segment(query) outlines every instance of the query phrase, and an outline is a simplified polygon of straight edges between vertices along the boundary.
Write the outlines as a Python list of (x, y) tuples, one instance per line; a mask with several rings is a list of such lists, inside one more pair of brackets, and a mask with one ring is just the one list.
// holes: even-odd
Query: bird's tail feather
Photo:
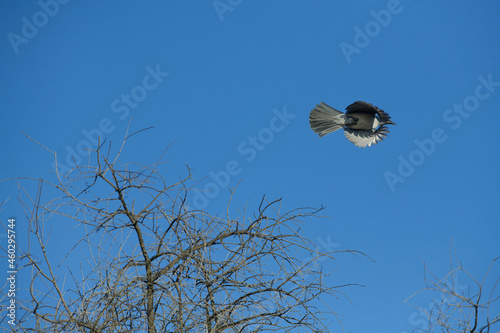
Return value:
[(311, 112), (309, 117), (310, 125), (311, 129), (317, 134), (321, 137), (337, 130), (344, 127), (346, 120), (344, 113), (333, 108), (322, 102), (314, 108)]

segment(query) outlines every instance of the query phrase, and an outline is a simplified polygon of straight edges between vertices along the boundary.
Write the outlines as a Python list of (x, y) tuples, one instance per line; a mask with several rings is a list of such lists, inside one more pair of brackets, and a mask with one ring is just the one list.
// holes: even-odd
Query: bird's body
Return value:
[(349, 117), (356, 118), (358, 119), (356, 123), (352, 125), (348, 125), (349, 128), (354, 129), (359, 129), (366, 130), (376, 128), (378, 122), (376, 118), (366, 114), (360, 113), (353, 113), (355, 114), (350, 114)]
[(321, 137), (342, 128), (347, 139), (357, 146), (363, 148), (379, 142), (385, 138), (389, 132), (388, 128), (384, 125), (389, 124), (396, 125), (389, 119), (391, 118), (386, 112), (367, 102), (358, 101), (346, 107), (346, 112), (344, 113), (333, 108), (322, 102), (312, 110), (309, 117), (311, 129)]

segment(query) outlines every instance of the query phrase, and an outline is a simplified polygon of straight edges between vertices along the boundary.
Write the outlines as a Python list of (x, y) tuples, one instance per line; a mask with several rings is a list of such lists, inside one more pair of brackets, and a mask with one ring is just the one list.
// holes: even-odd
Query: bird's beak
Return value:
[(388, 123), (389, 124), (395, 125), (397, 124), (389, 120)]

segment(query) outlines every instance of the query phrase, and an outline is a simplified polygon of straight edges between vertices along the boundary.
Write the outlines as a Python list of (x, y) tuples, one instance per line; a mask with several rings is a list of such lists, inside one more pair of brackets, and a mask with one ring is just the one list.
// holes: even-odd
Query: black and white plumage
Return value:
[(322, 102), (311, 111), (309, 118), (310, 126), (313, 131), (321, 137), (342, 128), (347, 139), (357, 146), (362, 148), (376, 144), (384, 139), (389, 132), (388, 128), (384, 125), (388, 124), (397, 125), (389, 119), (392, 118), (384, 111), (369, 103), (361, 101), (357, 101), (346, 107), (346, 112), (344, 113), (333, 108)]

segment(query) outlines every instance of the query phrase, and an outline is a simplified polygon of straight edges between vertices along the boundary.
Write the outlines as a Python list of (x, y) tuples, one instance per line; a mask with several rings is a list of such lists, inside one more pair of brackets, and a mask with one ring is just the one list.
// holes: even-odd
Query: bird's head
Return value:
[(376, 127), (382, 126), (388, 124), (395, 125), (397, 124), (388, 119), (380, 119), (380, 117), (376, 116), (375, 116), (373, 124), (373, 128), (378, 128)]

